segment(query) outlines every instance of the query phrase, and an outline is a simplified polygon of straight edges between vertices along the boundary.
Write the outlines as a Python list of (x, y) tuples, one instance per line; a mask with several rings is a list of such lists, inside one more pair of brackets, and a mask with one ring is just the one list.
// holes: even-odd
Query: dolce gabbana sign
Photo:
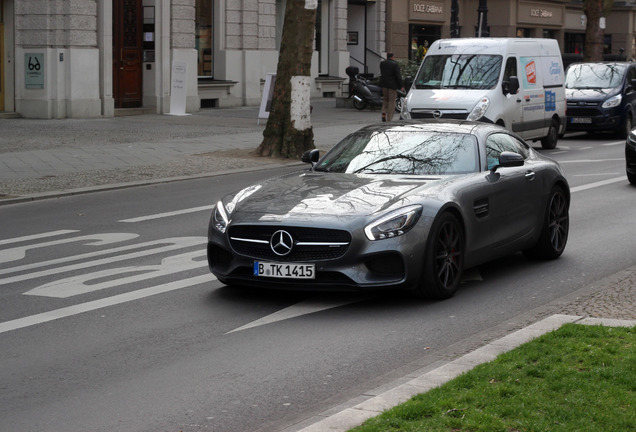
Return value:
[(446, 21), (446, 13), (443, 1), (427, 0), (409, 0), (409, 20), (441, 21)]
[(530, 9), (530, 16), (535, 17), (548, 18), (552, 18), (553, 14), (553, 12), (549, 10), (543, 9)]
[(521, 2), (520, 1), (518, 9), (518, 23), (541, 25), (563, 25), (565, 17), (565, 5), (546, 6), (538, 7), (537, 4), (532, 4)]

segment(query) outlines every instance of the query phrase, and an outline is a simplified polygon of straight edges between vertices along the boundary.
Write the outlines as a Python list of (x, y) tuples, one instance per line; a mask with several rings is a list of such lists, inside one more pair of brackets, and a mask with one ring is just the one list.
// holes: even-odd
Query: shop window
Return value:
[(213, 78), (213, 0), (196, 0), (195, 36), (195, 40), (198, 59), (197, 62), (197, 73), (200, 78)]
[(424, 26), (411, 24), (409, 27), (409, 38), (410, 42), (409, 57), (410, 60), (420, 62), (427, 51), (431, 43), (441, 38), (441, 27), (437, 26)]
[(551, 29), (544, 29), (543, 32), (543, 38), (550, 39), (556, 39), (556, 31)]
[(517, 28), (516, 35), (516, 37), (521, 38), (527, 38), (531, 37), (531, 29), (527, 28)]

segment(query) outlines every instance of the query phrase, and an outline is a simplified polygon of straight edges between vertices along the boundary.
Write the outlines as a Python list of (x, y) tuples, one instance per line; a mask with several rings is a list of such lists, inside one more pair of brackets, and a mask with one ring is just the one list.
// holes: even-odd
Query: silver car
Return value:
[(310, 163), (312, 168), (255, 184), (225, 197), (215, 205), (209, 225), (207, 253), (210, 270), (224, 284), (285, 289), (363, 290), (394, 288), (408, 289), (423, 297), (440, 299), (452, 296), (458, 288), (464, 269), (519, 251), (536, 258), (555, 259), (563, 253), (568, 238), (570, 193), (568, 183), (556, 162), (540, 154), (515, 135), (496, 125), (464, 121), (432, 121), (384, 123), (365, 127), (346, 137), (320, 159), (317, 149), (303, 154), (303, 161)]

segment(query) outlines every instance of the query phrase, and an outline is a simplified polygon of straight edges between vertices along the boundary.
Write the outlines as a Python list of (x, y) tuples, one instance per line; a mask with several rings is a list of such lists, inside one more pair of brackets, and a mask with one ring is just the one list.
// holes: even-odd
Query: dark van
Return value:
[(566, 115), (567, 119), (566, 132), (579, 131), (593, 132), (598, 131), (609, 131), (618, 133), (622, 138), (626, 138), (633, 126), (636, 113), (636, 63), (620, 62), (600, 62), (596, 63), (572, 63), (566, 71), (565, 86), (567, 105)]

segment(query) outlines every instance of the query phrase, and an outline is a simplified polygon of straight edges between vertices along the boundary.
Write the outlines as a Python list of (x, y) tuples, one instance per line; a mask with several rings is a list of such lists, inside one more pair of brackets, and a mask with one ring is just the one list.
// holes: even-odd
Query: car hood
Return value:
[(261, 220), (279, 221), (292, 216), (300, 217), (304, 216), (345, 217), (367, 216), (387, 209), (402, 207), (413, 203), (413, 196), (423, 197), (437, 195), (438, 189), (445, 180), (450, 180), (453, 176), (429, 176), (365, 175), (305, 172), (292, 174), (270, 180), (251, 186), (225, 198), (224, 203), (233, 215), (233, 219), (240, 214), (252, 214), (250, 219), (255, 217)]
[(487, 91), (482, 90), (460, 89), (415, 89), (410, 91), (407, 97), (407, 103), (410, 109), (431, 109), (462, 108), (467, 110), (471, 110), (479, 100), (487, 94)]
[(566, 88), (566, 99), (570, 102), (581, 100), (590, 101), (603, 101), (619, 92), (619, 89), (614, 88), (602, 89), (584, 89)]

